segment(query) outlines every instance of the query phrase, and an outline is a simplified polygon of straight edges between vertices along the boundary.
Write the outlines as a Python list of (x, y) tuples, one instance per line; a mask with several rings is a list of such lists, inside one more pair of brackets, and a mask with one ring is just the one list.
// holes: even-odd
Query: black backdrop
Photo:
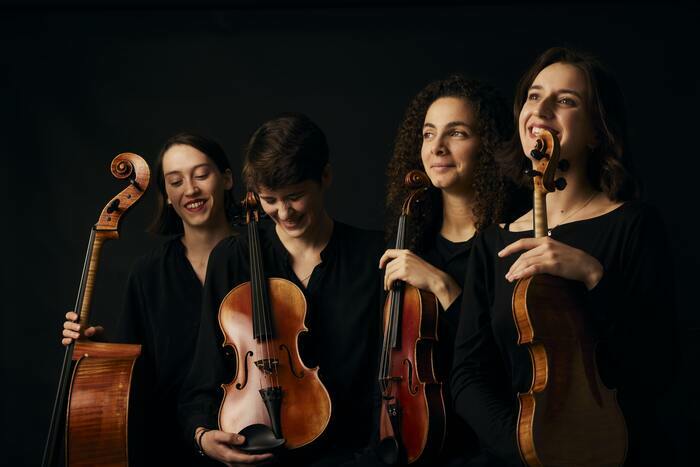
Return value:
[[(693, 422), (699, 406), (695, 371), (699, 354), (697, 306), (691, 304), (692, 277), (700, 268), (694, 242), (697, 160), (697, 78), (692, 65), (696, 59), (697, 17), (688, 6), (660, 3), (633, 6), (596, 4), (479, 5), (474, 4), (396, 7), (389, 2), (377, 7), (354, 1), (337, 8), (227, 2), (196, 8), (167, 8), (154, 1), (145, 9), (123, 3), (94, 9), (81, 6), (63, 7), (35, 2), (35, 8), (20, 7), (0, 9), (0, 112), (3, 208), (2, 223), (2, 444), (0, 462), (4, 465), (39, 465), (62, 354), (58, 339), (64, 312), (73, 306), (89, 231), (103, 205), (122, 187), (108, 172), (109, 160), (121, 151), (137, 152), (152, 161), (165, 137), (185, 128), (211, 136), (223, 144), (238, 172), (242, 145), (260, 122), (284, 110), (308, 113), (327, 132), (335, 178), (327, 206), (335, 218), (365, 227), (383, 227), (384, 170), (398, 123), (410, 98), (427, 82), (457, 70), (491, 82), (511, 99), (516, 79), (540, 52), (553, 45), (567, 44), (594, 52), (614, 70), (626, 94), (634, 156), (649, 200), (662, 209), (675, 257), (676, 269), (658, 274), (676, 274), (678, 291), (667, 291), (678, 303), (678, 343), (682, 358), (672, 392), (661, 404), (662, 418), (676, 443), (668, 449), (678, 466), (690, 460), (686, 445), (699, 434)], [(105, 246), (93, 306), (93, 321), (112, 328), (119, 312), (126, 276), (133, 260), (158, 242), (144, 232), (154, 205), (152, 193), (123, 221), (122, 240)], [(639, 336), (641, 345), (655, 345), (654, 336)]]

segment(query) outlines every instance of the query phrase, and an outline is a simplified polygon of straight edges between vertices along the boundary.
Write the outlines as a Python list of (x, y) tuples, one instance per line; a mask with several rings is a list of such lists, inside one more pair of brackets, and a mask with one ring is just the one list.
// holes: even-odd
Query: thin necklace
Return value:
[(575, 210), (571, 212), (563, 218), (554, 226), (548, 229), (548, 236), (552, 236), (552, 231), (560, 225), (565, 221), (584, 208), (597, 196), (598, 192), (594, 190), (592, 194), (585, 203)]

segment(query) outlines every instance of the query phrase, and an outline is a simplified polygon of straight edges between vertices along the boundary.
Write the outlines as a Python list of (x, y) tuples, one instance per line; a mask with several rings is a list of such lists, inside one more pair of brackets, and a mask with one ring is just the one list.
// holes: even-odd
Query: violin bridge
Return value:
[(258, 360), (254, 362), (258, 369), (264, 373), (269, 374), (276, 372), (277, 368), (279, 364), (279, 360), (275, 358), (270, 359), (264, 359)]

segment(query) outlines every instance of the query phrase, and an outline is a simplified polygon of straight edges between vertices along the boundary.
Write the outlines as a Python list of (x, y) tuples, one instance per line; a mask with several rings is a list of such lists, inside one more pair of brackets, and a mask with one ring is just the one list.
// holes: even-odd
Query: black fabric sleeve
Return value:
[[(503, 361), (501, 357), (492, 332), (490, 310), (493, 293), (492, 284), (493, 270), (491, 256), (483, 235), (476, 239), (470, 256), (462, 296), (462, 306), (460, 319), (455, 341), (455, 349), (451, 379), (451, 389), (454, 406), (457, 413), (470, 425), (477, 435), (483, 448), (509, 465), (520, 465), (520, 461), (515, 434), (516, 410), (511, 396), (496, 388), (503, 385), (503, 377), (497, 369), (503, 367)], [(511, 387), (507, 382), (505, 388)]]
[(124, 306), (120, 317), (118, 321), (116, 332), (114, 338), (117, 342), (132, 343), (143, 343), (144, 337), (144, 329), (143, 318), (145, 314), (144, 308), (145, 308), (142, 291), (141, 268), (141, 261), (135, 263), (130, 272), (128, 278), (124, 301)]
[(229, 243), (234, 241), (229, 239), (216, 247), (210, 255), (203, 292), (200, 324), (196, 347), (191, 367), (183, 385), (179, 398), (178, 413), (186, 440), (191, 440), (193, 448), (197, 449), (194, 437), (195, 429), (201, 426), (215, 430), (218, 426), (217, 416), (223, 395), (220, 385), (226, 381), (228, 368), (222, 344), (223, 339), (218, 322), (219, 304), (231, 287), (229, 283), (231, 271), (227, 260)]

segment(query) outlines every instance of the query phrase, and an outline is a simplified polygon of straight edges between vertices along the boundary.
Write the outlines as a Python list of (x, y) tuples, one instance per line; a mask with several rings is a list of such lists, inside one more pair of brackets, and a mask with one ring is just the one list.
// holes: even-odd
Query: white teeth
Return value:
[(197, 201), (195, 202), (194, 202), (186, 204), (186, 207), (190, 209), (195, 209), (199, 207), (204, 204), (204, 201)]

